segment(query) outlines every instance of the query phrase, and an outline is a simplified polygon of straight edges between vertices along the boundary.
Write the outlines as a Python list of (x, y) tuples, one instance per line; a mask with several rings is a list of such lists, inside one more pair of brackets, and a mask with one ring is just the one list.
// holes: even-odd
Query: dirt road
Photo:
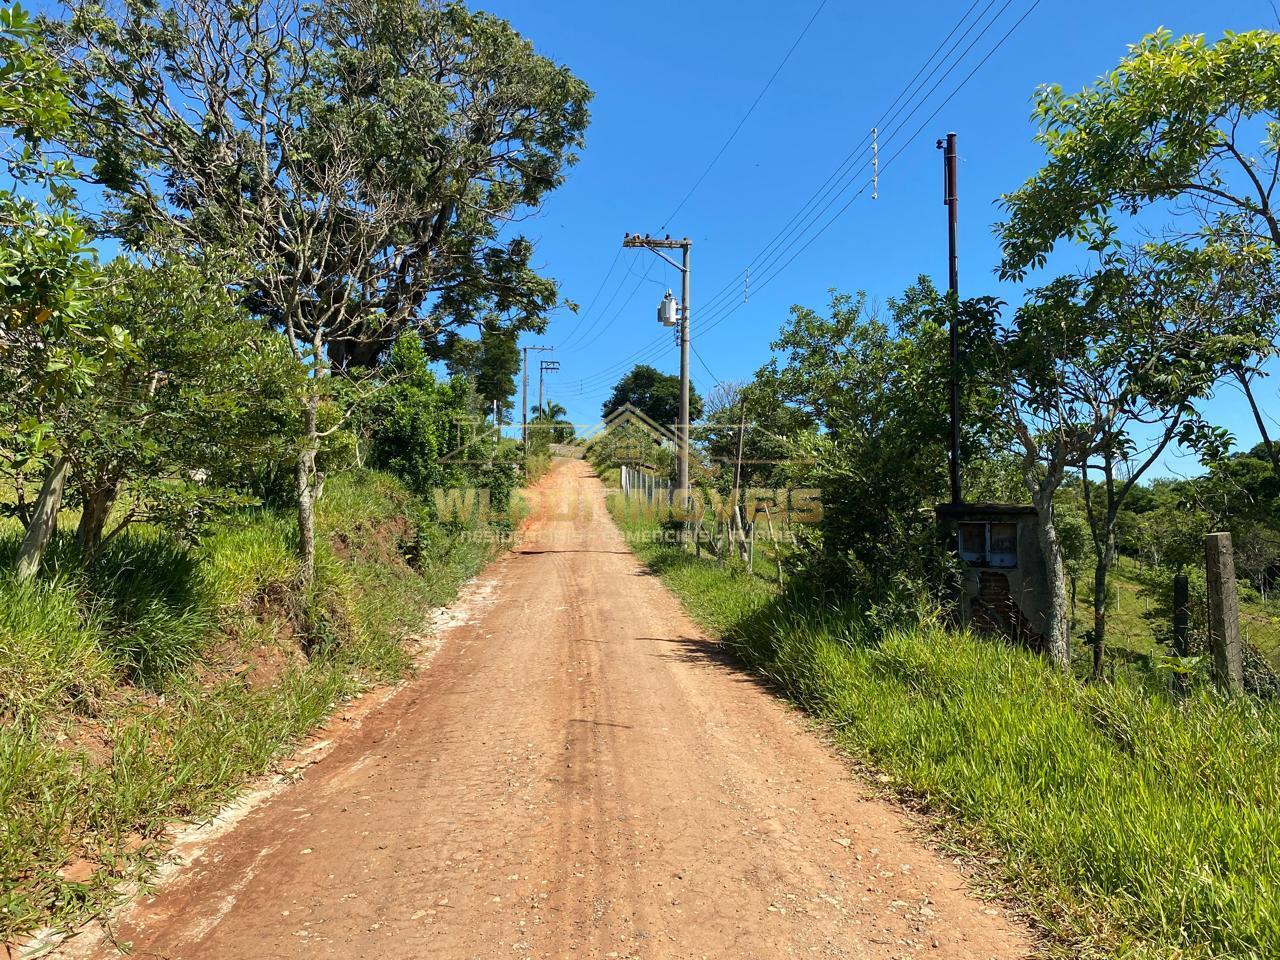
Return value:
[[(724, 660), (627, 549), (604, 509), (602, 488), (583, 462), (561, 462), (540, 486), (546, 495), (581, 498), (588, 515), (566, 520), (536, 513), (521, 546), (491, 567), (459, 607), (467, 621), (447, 630), (432, 664), (346, 736), (298, 782), (273, 794), (206, 847), (196, 860), (118, 920), (114, 935), (145, 958), (733, 958), (1009, 958), (1027, 955), (1031, 941), (999, 908), (971, 899), (955, 866), (923, 847), (899, 811), (873, 799), (792, 711)], [(66, 954), (111, 956), (112, 949), (81, 938)]]

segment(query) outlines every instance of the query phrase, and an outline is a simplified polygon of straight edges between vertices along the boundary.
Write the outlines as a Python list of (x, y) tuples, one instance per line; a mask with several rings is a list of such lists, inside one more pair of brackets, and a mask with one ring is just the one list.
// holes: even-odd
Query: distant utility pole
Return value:
[(560, 368), (559, 362), (550, 360), (541, 360), (539, 366), (539, 378), (538, 403), (539, 417), (543, 412), (543, 385), (545, 373), (550, 372), (558, 372)]
[(526, 346), (522, 348), (523, 353), (522, 368), (522, 445), (527, 448), (528, 428), (528, 354), (529, 350), (538, 351), (551, 351), (555, 348), (551, 346)]
[[(682, 288), (679, 337), (680, 347), (680, 389), (679, 422), (677, 426), (677, 456), (678, 468), (677, 489), (682, 491), (681, 496), (687, 499), (689, 487), (689, 438), (690, 434), (689, 411), (690, 388), (689, 375), (689, 359), (691, 334), (690, 309), (690, 266), (691, 240), (687, 238), (677, 240), (670, 237), (656, 238), (646, 235), (624, 235), (623, 246), (649, 249), (675, 268), (680, 270), (682, 275)], [(683, 262), (678, 263), (663, 253), (663, 249), (681, 249)], [(660, 320), (664, 316), (660, 309)]]
[(959, 310), (958, 267), (958, 206), (956, 134), (952, 132), (936, 142), (936, 148), (944, 150), (944, 204), (948, 207), (949, 289), (952, 307), (949, 326), (950, 374), (950, 446), (949, 461), (952, 504), (957, 506), (963, 502), (960, 467), (960, 377), (958, 316)]

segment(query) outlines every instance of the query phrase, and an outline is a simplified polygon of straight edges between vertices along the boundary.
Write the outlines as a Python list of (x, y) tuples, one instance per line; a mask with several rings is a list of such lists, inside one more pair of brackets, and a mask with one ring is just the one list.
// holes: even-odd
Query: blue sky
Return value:
[[(1004, 13), (914, 116), (884, 129), (878, 200), (868, 190), (787, 266), (810, 230), (770, 267), (768, 257), (753, 268), (750, 298), (743, 304), (742, 271), (853, 151), (848, 184), (818, 223), (827, 223), (866, 181), (867, 133), (969, 5), (933, 2), (878, 4), (829, 1), (732, 144), (672, 221), (662, 228), (818, 7), (818, 0), (782, 5), (759, 0), (631, 3), (489, 0), (479, 6), (511, 21), (543, 53), (569, 66), (596, 91), (586, 148), (567, 182), (522, 229), (537, 243), (539, 263), (585, 311), (557, 315), (546, 334), (523, 342), (556, 345), (561, 371), (548, 376), (547, 396), (564, 404), (575, 422), (594, 423), (615, 380), (639, 358), (672, 373), (679, 368), (674, 339), (655, 320), (655, 306), (668, 285), (679, 291), (679, 275), (644, 250), (618, 252), (624, 232), (668, 232), (693, 239), (693, 326), (696, 349), (720, 380), (745, 380), (769, 357), (769, 344), (794, 303), (822, 307), (832, 287), (885, 299), (901, 292), (920, 272), (945, 285), (946, 247), (937, 137), (952, 129), (960, 135), (960, 262), (962, 295), (994, 294), (1016, 302), (1021, 289), (996, 282), (995, 200), (1033, 174), (1042, 159), (1029, 118), (1031, 94), (1043, 82), (1078, 88), (1114, 66), (1130, 44), (1162, 24), (1178, 35), (1276, 26), (1269, 0), (1141, 0), (1093, 5), (1044, 0), (930, 123), (913, 139), (914, 131), (1031, 6), (1032, 0), (981, 0), (972, 15)], [(1225, 390), (1207, 409), (1249, 446), (1258, 435), (1239, 397)], [(1164, 473), (1196, 472), (1192, 459), (1168, 457)], [(714, 382), (697, 359), (693, 362), (694, 384), (703, 391)], [(957, 48), (956, 55), (978, 36), (980, 25)]]

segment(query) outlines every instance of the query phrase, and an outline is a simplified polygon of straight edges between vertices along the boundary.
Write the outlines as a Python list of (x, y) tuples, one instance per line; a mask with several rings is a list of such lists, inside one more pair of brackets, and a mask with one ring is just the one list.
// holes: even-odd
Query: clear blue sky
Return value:
[[(796, 245), (772, 267), (757, 266), (749, 302), (742, 304), (742, 271), (855, 148), (848, 189), (818, 222), (825, 224), (868, 178), (856, 169), (871, 156), (859, 143), (969, 5), (927, 2), (878, 4), (830, 0), (726, 153), (664, 231), (663, 224), (747, 109), (818, 5), (818, 0), (785, 5), (755, 0), (656, 1), (642, 5), (581, 0), (486, 0), (478, 5), (509, 20), (545, 54), (571, 67), (596, 92), (586, 147), (566, 183), (522, 229), (537, 242), (539, 262), (572, 300), (591, 311), (558, 314), (545, 335), (523, 341), (556, 345), (561, 372), (548, 375), (548, 396), (566, 405), (574, 422), (594, 423), (614, 382), (649, 344), (665, 336), (664, 345), (639, 357), (670, 373), (679, 370), (674, 339), (655, 320), (656, 303), (668, 285), (679, 291), (679, 275), (644, 250), (618, 252), (623, 232), (667, 232), (693, 238), (693, 309), (695, 346), (720, 380), (745, 380), (769, 357), (769, 344), (794, 302), (822, 307), (829, 288), (864, 290), (879, 300), (898, 294), (921, 272), (945, 285), (945, 219), (935, 138), (952, 129), (960, 135), (961, 287), (963, 295), (993, 294), (1015, 301), (1021, 290), (996, 282), (995, 200), (1034, 173), (1043, 155), (1031, 139), (1030, 96), (1041, 82), (1078, 88), (1114, 66), (1129, 45), (1157, 27), (1210, 36), (1276, 24), (1269, 0), (1136, 0), (1087, 4), (1045, 0), (919, 135), (910, 135), (1031, 5), (1032, 0), (982, 0), (972, 12), (1005, 13), (895, 137), (885, 129), (878, 201), (867, 191), (786, 269)], [(1208, 410), (1249, 446), (1257, 433), (1239, 397), (1225, 391)], [(698, 360), (693, 361), (694, 384), (703, 391), (714, 382)], [(1195, 472), (1191, 459), (1167, 458), (1164, 472)], [(707, 309), (708, 301), (728, 284), (736, 291)], [(962, 52), (982, 29), (979, 25), (956, 49)]]

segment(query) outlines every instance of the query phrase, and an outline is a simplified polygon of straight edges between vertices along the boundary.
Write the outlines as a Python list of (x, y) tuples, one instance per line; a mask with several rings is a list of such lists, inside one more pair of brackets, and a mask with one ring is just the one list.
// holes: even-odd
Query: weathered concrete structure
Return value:
[(1037, 650), (1042, 646), (1048, 623), (1049, 591), (1048, 572), (1040, 542), (1038, 517), (1032, 505), (978, 503), (957, 505), (947, 504), (936, 507), (937, 519), (962, 562), (963, 572), (959, 586), (958, 606), (961, 622), (978, 630), (999, 634)]

